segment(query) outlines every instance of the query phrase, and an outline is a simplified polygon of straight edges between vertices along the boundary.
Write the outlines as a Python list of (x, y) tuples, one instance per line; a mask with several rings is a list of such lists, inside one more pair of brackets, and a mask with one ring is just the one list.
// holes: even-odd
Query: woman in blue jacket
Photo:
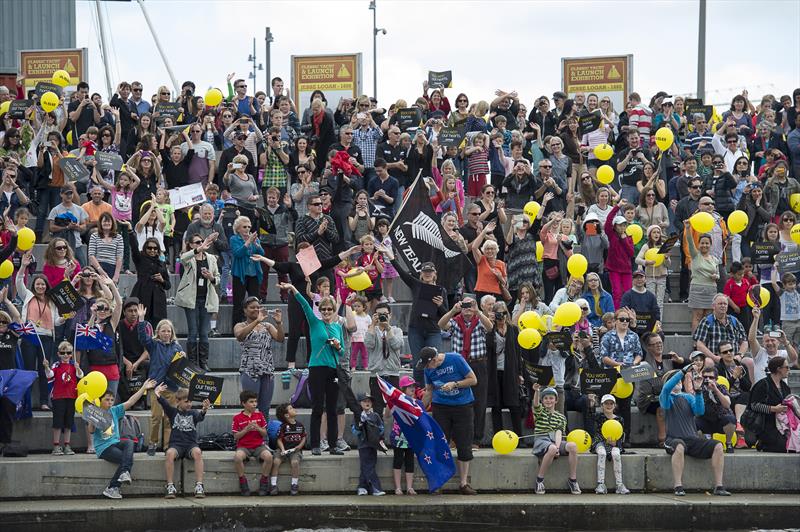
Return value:
[(603, 289), (600, 281), (600, 277), (596, 272), (591, 272), (586, 275), (587, 290), (582, 296), (589, 304), (590, 309), (588, 319), (592, 326), (596, 328), (602, 326), (602, 315), (608, 312), (613, 313), (615, 310), (612, 295)]
[(232, 323), (237, 324), (244, 321), (243, 302), (248, 295), (258, 297), (263, 274), (260, 262), (252, 259), (253, 255), (265, 256), (263, 249), (257, 240), (258, 235), (257, 231), (250, 232), (252, 226), (250, 218), (240, 215), (233, 223), (234, 234), (229, 240), (232, 257), (231, 273), (233, 286), (233, 300)]

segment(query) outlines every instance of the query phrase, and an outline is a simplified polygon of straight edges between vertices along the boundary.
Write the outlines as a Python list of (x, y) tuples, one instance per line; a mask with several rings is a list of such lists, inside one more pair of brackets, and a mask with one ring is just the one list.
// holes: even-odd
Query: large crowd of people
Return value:
[[(250, 457), (263, 461), (260, 495), (277, 494), (276, 474), (282, 460), (292, 463), (292, 495), (297, 494), (302, 448), (339, 455), (349, 448), (343, 437), (345, 406), (358, 413), (356, 424), (362, 468), (358, 494), (384, 494), (373, 468), (388, 415), (376, 379), (383, 378), (432, 411), (456, 450), (461, 494), (476, 494), (469, 484), (469, 461), (487, 436), (508, 427), (521, 434), (524, 422), (533, 427), (532, 450), (542, 460), (532, 489), (544, 494), (544, 477), (554, 458), (569, 457), (568, 490), (578, 495), (577, 446), (565, 436), (576, 427), (591, 434), (598, 459), (598, 493), (605, 493), (605, 462), (612, 461), (617, 493), (625, 494), (620, 456), (630, 448), (632, 405), (658, 425), (654, 445), (672, 455), (675, 493), (681, 496), (684, 455), (712, 460), (715, 495), (729, 495), (723, 484), (723, 455), (750, 445), (767, 452), (798, 452), (800, 409), (786, 382), (789, 368), (797, 368), (800, 338), (799, 245), (793, 230), (800, 207), (800, 89), (784, 96), (764, 95), (754, 106), (745, 90), (719, 115), (689, 114), (685, 99), (660, 91), (647, 102), (632, 91), (623, 109), (614, 109), (610, 97), (594, 94), (523, 95), (502, 90), (478, 102), (424, 83), (420, 96), (383, 105), (367, 95), (330, 102), (316, 90), (302, 113), (281, 79), (273, 78), (270, 91), (248, 95), (247, 81), (229, 76), (227, 97), (217, 107), (208, 105), (191, 80), (178, 92), (122, 81), (108, 101), (82, 81), (49, 113), (35, 101), (22, 118), (0, 117), (0, 241), (14, 269), (0, 291), (0, 368), (38, 371), (31, 406), (53, 412), (53, 455), (69, 454), (76, 377), (93, 370), (105, 374), (109, 387), (100, 404), (113, 415), (112, 432), (91, 431), (89, 452), (120, 465), (104, 494), (119, 499), (121, 485), (131, 481), (133, 449), (118, 436), (125, 409), (144, 407), (143, 390), (152, 389), (148, 453), (166, 452), (167, 497), (174, 497), (173, 461), (191, 456), (197, 463), (196, 497), (205, 496), (196, 428), (210, 405), (196, 411), (166, 370), (180, 351), (203, 370), (215, 370), (209, 339), (218, 336), (239, 343), (242, 411), (232, 419), (241, 494), (250, 494), (243, 465)], [(460, 282), (448, 287), (436, 283), (441, 265), (425, 262), (417, 275), (396, 259), (389, 227), (407, 192), (418, 178), (424, 181), (443, 230), (460, 249), (468, 265)], [(623, 368), (648, 362), (657, 376), (637, 383), (635, 394), (624, 397), (583, 393), (580, 370)], [(306, 366), (312, 405), (308, 437), (291, 404), (277, 407), (278, 435), (270, 438), (268, 430), (275, 381)], [(577, 323), (529, 350), (519, 346), (520, 315), (534, 310), (546, 319), (564, 302), (576, 303), (583, 313)], [(663, 326), (666, 302), (685, 302), (691, 312), (693, 351), (665, 352)], [(396, 494), (405, 469), (408, 494), (415, 494), (407, 441), (392, 430)], [(112, 339), (113, 349), (76, 350), (75, 328), (89, 322)], [(42, 264), (17, 248), (16, 233), (34, 217), (37, 242), (47, 245)], [(50, 289), (67, 280), (83, 300), (77, 312), (61, 314)], [(175, 210), (170, 190), (200, 183), (206, 195), (203, 203)], [(173, 304), (185, 311), (189, 334), (181, 347), (166, 308)], [(348, 387), (350, 369), (370, 372), (370, 391), (356, 397)], [(409, 319), (401, 323), (395, 297), (400, 282), (411, 291)], [(3, 403), (0, 444), (10, 441), (16, 406)], [(647, 252), (662, 245), (676, 234), (679, 254), (656, 261)], [(312, 248), (320, 267), (308, 276), (293, 257)], [(75, 157), (89, 176), (72, 182), (62, 160)], [(578, 251), (588, 260), (584, 275), (570, 275), (566, 262)], [(688, 220), (697, 212), (713, 216), (711, 231), (700, 234)], [(457, 147), (438, 142), (443, 128), (458, 128), (463, 141)], [(617, 419), (625, 430), (619, 439), (604, 438), (602, 424)], [(731, 231), (726, 220), (737, 209), (748, 215), (743, 231)], [(42, 347), (23, 340), (15, 325), (33, 325)], [(655, 131), (670, 128), (675, 141), (663, 151), (656, 145)], [(279, 367), (272, 348), (288, 335), (285, 367)], [(136, 281), (127, 298), (117, 288), (122, 275), (135, 273)], [(0, 102), (29, 97), (17, 88), (0, 87)], [(221, 329), (220, 304), (232, 304), (232, 329)], [(119, 155), (125, 164), (115, 170), (100, 162), (99, 153)], [(597, 176), (600, 165), (609, 164), (616, 177), (604, 186)], [(347, 279), (366, 274), (370, 287), (352, 291)], [(413, 376), (401, 375), (407, 334)], [(397, 111), (415, 108), (420, 122), (408, 126)], [(594, 149), (606, 143), (614, 148), (612, 160), (601, 161)], [(535, 366), (552, 369), (552, 382), (536, 382)], [(601, 126), (583, 133), (580, 119), (593, 114)], [(522, 212), (530, 200), (541, 204), (534, 218)], [(264, 305), (279, 298), (286, 310), (268, 310)], [(753, 303), (753, 286), (767, 295)], [(675, 287), (668, 280), (672, 270), (681, 276)], [(568, 421), (567, 412), (579, 412), (577, 425)], [(504, 426), (503, 410), (510, 411), (511, 427)], [(268, 282), (273, 269), (280, 282)]]

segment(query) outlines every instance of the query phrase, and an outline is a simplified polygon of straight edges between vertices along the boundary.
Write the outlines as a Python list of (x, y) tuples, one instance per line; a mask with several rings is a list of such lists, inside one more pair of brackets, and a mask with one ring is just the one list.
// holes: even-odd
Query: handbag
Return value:
[(742, 415), (740, 419), (742, 426), (747, 430), (756, 434), (760, 434), (764, 432), (766, 428), (766, 416), (753, 410), (748, 406)]
[(548, 279), (553, 280), (558, 279), (560, 275), (559, 267), (557, 266), (553, 266), (544, 270), (545, 275)]

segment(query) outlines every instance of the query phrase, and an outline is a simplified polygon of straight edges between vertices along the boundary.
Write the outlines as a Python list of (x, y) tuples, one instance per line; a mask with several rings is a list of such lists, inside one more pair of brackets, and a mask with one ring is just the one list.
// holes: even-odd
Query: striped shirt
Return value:
[(639, 105), (628, 112), (629, 118), (629, 126), (638, 130), (642, 139), (642, 143), (645, 147), (649, 147), (650, 143), (650, 130), (653, 117), (653, 113), (651, 109), (643, 105)]
[(550, 411), (540, 404), (534, 408), (535, 424), (533, 435), (540, 436), (548, 435), (560, 430), (562, 435), (566, 432), (567, 422), (566, 417), (561, 413), (556, 410)]
[(111, 242), (106, 242), (96, 233), (92, 233), (90, 237), (88, 252), (89, 257), (95, 257), (101, 263), (116, 265), (117, 259), (123, 256), (124, 245), (122, 236), (118, 233)]
[(362, 154), (364, 167), (373, 169), (377, 146), (382, 138), (382, 131), (378, 128), (370, 127), (365, 130), (360, 128), (353, 130), (353, 143), (360, 148)]
[(488, 149), (482, 148), (478, 151), (474, 152), (468, 156), (468, 175), (484, 175), (490, 172), (488, 161)]
[(684, 148), (688, 148), (691, 152), (691, 153), (695, 153), (699, 147), (699, 146), (702, 141), (706, 141), (708, 149), (713, 149), (712, 142), (713, 138), (713, 134), (707, 130), (706, 132), (701, 134), (696, 131), (688, 134), (684, 144)]

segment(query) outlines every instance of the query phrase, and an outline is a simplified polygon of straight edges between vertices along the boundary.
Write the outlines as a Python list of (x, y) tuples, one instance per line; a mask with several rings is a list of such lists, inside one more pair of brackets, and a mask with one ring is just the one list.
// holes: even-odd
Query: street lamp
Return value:
[(265, 37), (266, 51), (266, 92), (267, 92), (269, 101), (272, 101), (271, 89), (272, 89), (270, 85), (271, 81), (271, 53), (270, 46), (273, 41), (274, 43), (274, 37), (270, 30), (270, 27), (266, 27)]
[(377, 27), (376, 18), (376, 0), (371, 0), (370, 2), (369, 9), (373, 11), (373, 97), (377, 100), (377, 36), (380, 31), (384, 36), (387, 32), (387, 29)]
[(252, 62), (253, 68), (248, 77), (253, 80), (253, 90), (255, 94), (257, 81), (256, 75), (257, 71), (263, 71), (263, 65), (259, 63), (257, 65), (256, 52), (256, 40), (257, 39), (253, 38), (253, 53), (248, 56), (248, 62)]

